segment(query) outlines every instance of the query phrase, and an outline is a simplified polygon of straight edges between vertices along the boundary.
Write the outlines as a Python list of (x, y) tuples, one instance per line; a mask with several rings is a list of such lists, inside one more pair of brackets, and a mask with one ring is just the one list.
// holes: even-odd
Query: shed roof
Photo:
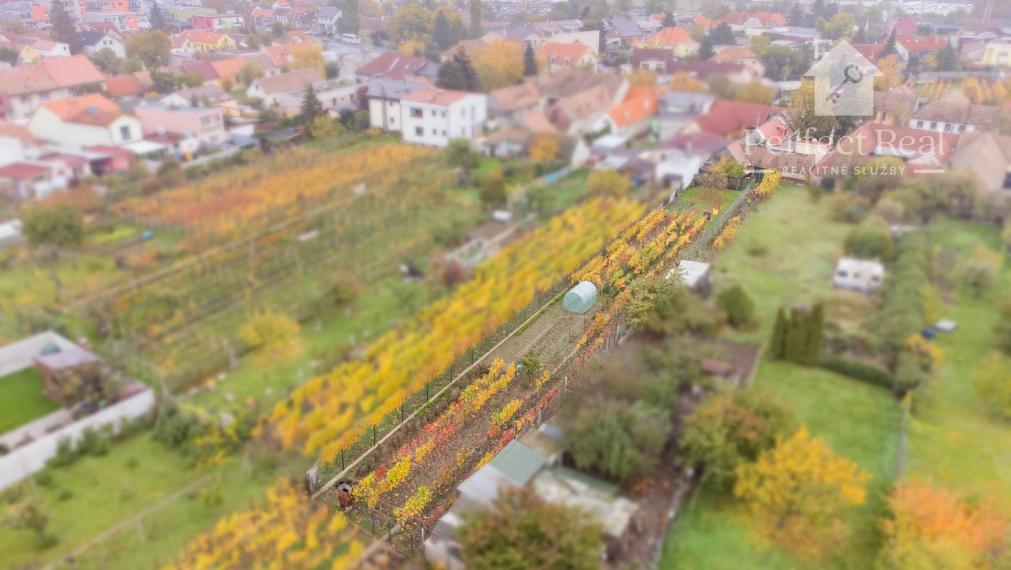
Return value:
[(494, 467), (512, 483), (518, 486), (524, 485), (534, 477), (547, 463), (547, 458), (537, 451), (514, 439), (497, 455), (491, 460), (490, 465)]

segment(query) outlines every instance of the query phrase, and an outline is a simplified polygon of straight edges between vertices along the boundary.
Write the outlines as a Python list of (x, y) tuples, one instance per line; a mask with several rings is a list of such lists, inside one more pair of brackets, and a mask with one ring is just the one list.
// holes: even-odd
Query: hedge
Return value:
[(886, 369), (871, 364), (836, 356), (829, 355), (821, 358), (819, 363), (820, 367), (854, 379), (892, 391), (896, 388), (893, 375)]

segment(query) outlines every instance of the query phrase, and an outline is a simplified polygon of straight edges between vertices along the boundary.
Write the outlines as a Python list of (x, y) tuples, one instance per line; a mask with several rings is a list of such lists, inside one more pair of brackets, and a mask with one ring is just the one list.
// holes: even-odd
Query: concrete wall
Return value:
[(109, 424), (114, 431), (118, 431), (121, 420), (137, 418), (149, 412), (155, 406), (155, 394), (149, 387), (142, 392), (40, 438), (9, 453), (0, 457), (0, 490), (8, 487), (28, 477), (44, 468), (48, 460), (55, 456), (60, 440), (66, 438), (76, 441), (81, 437), (85, 429), (90, 428), (96, 429)]
[(75, 344), (61, 335), (53, 331), (46, 331), (13, 343), (0, 347), (0, 377), (34, 366), (34, 360), (47, 345), (55, 344), (62, 350), (70, 350), (76, 348)]

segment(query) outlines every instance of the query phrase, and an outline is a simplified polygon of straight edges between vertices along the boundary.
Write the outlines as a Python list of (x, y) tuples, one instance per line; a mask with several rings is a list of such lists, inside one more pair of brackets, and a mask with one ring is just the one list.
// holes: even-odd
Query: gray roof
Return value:
[(369, 78), (366, 96), (370, 98), (377, 98), (398, 99), (415, 92), (432, 86), (427, 83), (393, 79), (388, 79), (380, 77)]
[(634, 38), (644, 36), (645, 32), (634, 20), (622, 15), (604, 19), (607, 37), (622, 38)]
[(513, 440), (497, 455), (493, 458), (489, 465), (493, 466), (513, 484), (519, 486), (524, 485), (547, 464), (547, 459), (543, 455), (519, 441)]

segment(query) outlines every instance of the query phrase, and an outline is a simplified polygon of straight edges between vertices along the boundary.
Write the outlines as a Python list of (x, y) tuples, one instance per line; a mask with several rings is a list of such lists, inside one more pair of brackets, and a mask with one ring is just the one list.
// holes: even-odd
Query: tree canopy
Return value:
[(22, 217), (22, 231), (29, 244), (36, 246), (49, 246), (63, 248), (71, 248), (79, 246), (83, 240), (84, 226), (83, 217), (79, 209), (67, 203), (58, 203), (50, 205), (38, 206), (29, 209)]

